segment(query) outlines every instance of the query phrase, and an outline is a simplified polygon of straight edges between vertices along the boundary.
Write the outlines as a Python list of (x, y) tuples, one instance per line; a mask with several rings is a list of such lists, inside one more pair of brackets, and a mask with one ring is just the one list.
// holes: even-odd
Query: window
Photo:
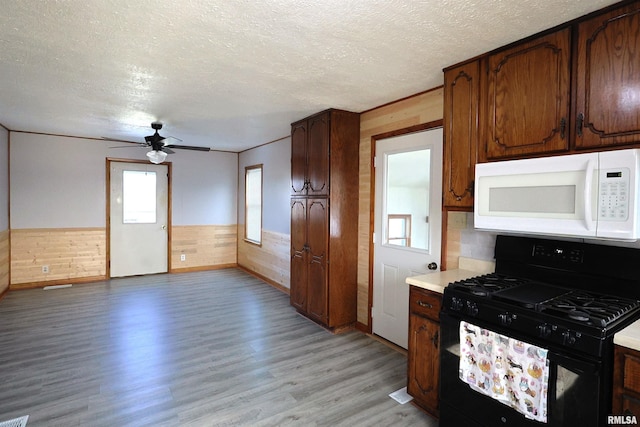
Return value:
[(123, 199), (122, 203), (123, 209), (123, 224), (136, 223), (140, 224), (145, 223), (156, 223), (156, 172), (123, 170)]
[(262, 221), (262, 164), (245, 167), (245, 240), (257, 244), (261, 244)]
[(388, 217), (388, 244), (396, 245), (400, 246), (411, 247), (411, 215), (391, 214)]

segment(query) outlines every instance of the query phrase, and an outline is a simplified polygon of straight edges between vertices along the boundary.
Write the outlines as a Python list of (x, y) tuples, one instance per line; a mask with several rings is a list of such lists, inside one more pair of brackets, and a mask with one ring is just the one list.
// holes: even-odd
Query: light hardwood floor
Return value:
[(0, 421), (30, 415), (28, 426), (277, 426), (281, 425), (320, 426), (438, 426), (436, 421), (410, 404), (400, 405), (387, 395), (406, 385), (406, 356), (357, 331), (335, 336), (295, 312), (285, 294), (236, 268), (204, 272), (125, 278), (55, 290), (36, 289), (11, 292), (0, 302)]

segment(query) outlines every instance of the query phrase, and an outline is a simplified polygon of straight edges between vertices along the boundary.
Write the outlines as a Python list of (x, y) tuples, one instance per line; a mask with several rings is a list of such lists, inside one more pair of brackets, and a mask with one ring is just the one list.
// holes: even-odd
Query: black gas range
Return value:
[[(613, 334), (640, 318), (640, 249), (511, 236), (498, 236), (495, 250), (496, 272), (449, 284), (444, 290), (441, 317), (441, 426), (549, 425), (553, 426), (576, 425), (595, 426), (606, 425), (606, 416), (611, 414), (613, 347)], [(519, 381), (541, 384), (541, 378), (530, 378), (521, 358), (513, 370), (493, 372), (503, 354), (480, 352), (473, 347), (485, 348), (496, 340), (510, 340), (547, 356), (536, 364), (537, 369), (546, 363), (544, 388), (537, 389), (546, 394), (543, 400), (528, 388), (518, 389), (517, 385), (504, 381), (511, 375)], [(503, 390), (506, 385), (510, 398), (509, 403), (497, 392), (484, 394), (484, 390)], [(487, 336), (480, 344), (475, 340), (480, 333)], [(521, 411), (514, 402), (527, 403)], [(473, 382), (463, 376), (473, 374)], [(533, 417), (543, 410), (544, 416)], [(482, 369), (473, 371), (482, 362)], [(506, 345), (504, 355), (511, 351)]]

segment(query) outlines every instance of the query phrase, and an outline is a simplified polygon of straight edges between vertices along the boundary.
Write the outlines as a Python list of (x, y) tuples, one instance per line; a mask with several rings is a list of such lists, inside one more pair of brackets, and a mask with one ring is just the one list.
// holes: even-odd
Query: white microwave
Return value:
[(640, 160), (640, 149), (619, 150), (477, 164), (475, 172), (474, 217), (475, 227), (479, 229), (537, 234), (586, 237), (621, 240), (636, 240), (640, 238), (639, 215), (640, 192), (639, 188)]

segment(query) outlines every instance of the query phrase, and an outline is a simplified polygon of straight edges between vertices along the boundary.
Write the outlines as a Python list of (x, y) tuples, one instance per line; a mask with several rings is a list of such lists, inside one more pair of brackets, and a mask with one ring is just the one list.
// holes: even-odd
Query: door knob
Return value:
[(167, 228), (167, 226), (166, 225), (162, 225), (162, 230), (166, 230)]
[(428, 264), (427, 268), (430, 270), (437, 270), (438, 266), (437, 263), (433, 262), (432, 262)]

